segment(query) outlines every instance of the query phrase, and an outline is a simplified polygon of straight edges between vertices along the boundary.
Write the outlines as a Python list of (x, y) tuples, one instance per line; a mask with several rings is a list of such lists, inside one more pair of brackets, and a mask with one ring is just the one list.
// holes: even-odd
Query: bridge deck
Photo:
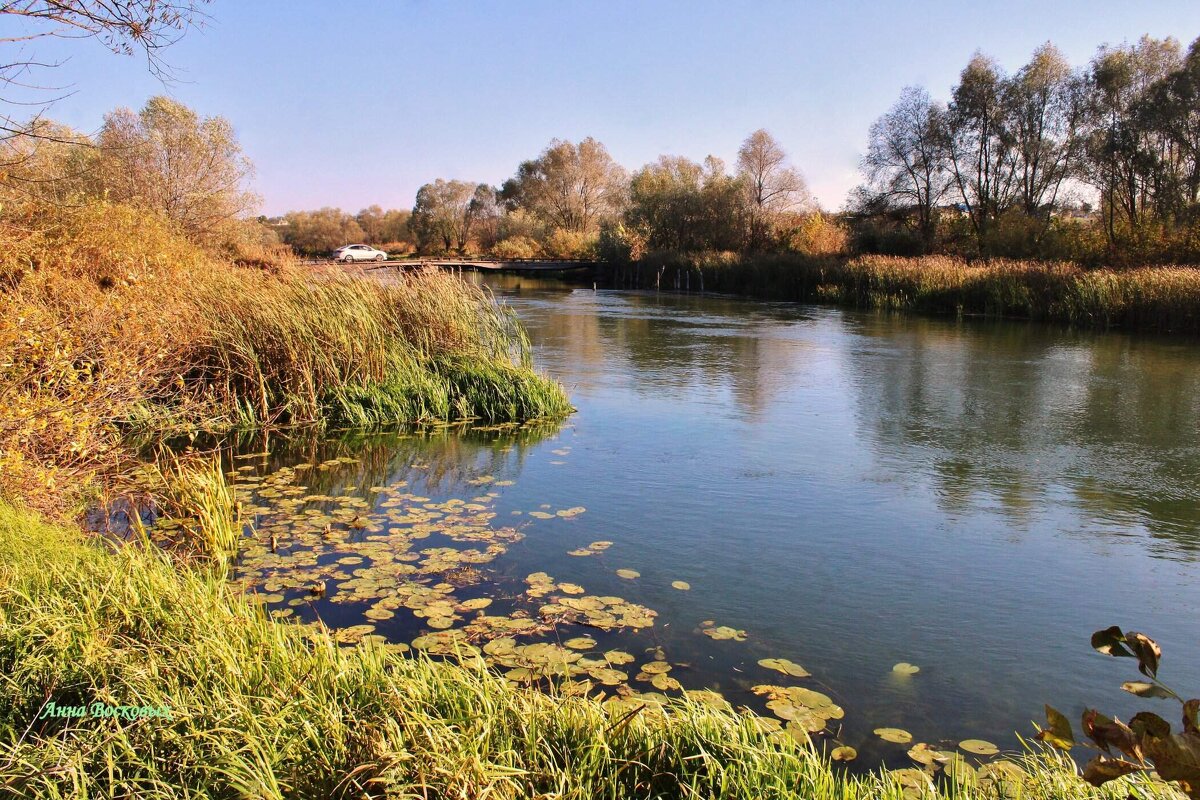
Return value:
[(594, 268), (600, 264), (596, 261), (581, 259), (506, 259), (472, 258), (432, 258), (400, 259), (378, 262), (369, 262), (362, 268), (369, 270), (393, 268), (397, 269), (431, 267), (463, 268), (488, 271), (525, 272), (574, 270)]

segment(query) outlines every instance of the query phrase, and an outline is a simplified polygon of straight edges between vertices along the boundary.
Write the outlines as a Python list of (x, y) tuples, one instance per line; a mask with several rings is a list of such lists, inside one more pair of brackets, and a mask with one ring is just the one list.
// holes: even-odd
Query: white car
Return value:
[(333, 259), (346, 263), (357, 261), (387, 261), (387, 253), (364, 244), (350, 244), (336, 249), (332, 255)]

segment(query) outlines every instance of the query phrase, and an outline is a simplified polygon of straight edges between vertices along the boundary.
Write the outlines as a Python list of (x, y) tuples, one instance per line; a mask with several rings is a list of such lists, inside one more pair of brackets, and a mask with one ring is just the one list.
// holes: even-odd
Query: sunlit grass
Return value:
[(514, 314), (481, 288), (437, 270), (415, 273), (391, 281), (278, 263), (269, 268), (239, 266), (188, 243), (159, 216), (119, 206), (95, 202), (75, 210), (45, 209), (23, 226), (0, 220), (0, 496), (50, 507), (68, 505), (98, 469), (113, 470), (129, 459), (124, 437), (130, 432), (193, 431), (276, 425), (380, 425), (477, 419), (489, 422), (521, 422), (540, 417), (562, 417), (572, 410), (561, 386), (531, 368), (527, 336)]
[(1088, 269), (1072, 263), (1004, 260), (970, 262), (942, 255), (917, 258), (862, 256), (850, 259), (808, 257), (796, 254), (741, 255), (729, 253), (683, 255), (662, 253), (650, 256), (637, 274), (641, 286), (675, 287), (684, 276), (690, 289), (745, 294), (768, 298), (945, 314), (1004, 316), (1066, 322), (1079, 325), (1200, 334), (1200, 267), (1157, 266), (1127, 269)]
[[(21, 798), (340, 797), (519, 798), (823, 798), (897, 800), (919, 796), (901, 782), (904, 773), (849, 777), (815, 750), (791, 739), (762, 733), (751, 717), (685, 699), (661, 709), (513, 688), (478, 663), (456, 665), (400, 655), (374, 643), (340, 648), (323, 630), (273, 621), (210, 570), (181, 568), (152, 548), (127, 546), (115, 551), (0, 502), (0, 795)], [(1121, 781), (1102, 791), (1088, 787), (1063, 757), (1038, 753), (1021, 758), (1029, 777), (1022, 784), (988, 782), (942, 787), (945, 797), (1111, 798), (1172, 796), (1141, 779)], [(35, 720), (48, 699), (65, 706), (93, 703), (171, 708), (172, 719)]]

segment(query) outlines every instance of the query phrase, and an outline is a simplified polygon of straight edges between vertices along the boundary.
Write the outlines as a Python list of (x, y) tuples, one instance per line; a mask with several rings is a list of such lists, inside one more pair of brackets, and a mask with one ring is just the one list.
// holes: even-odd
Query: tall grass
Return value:
[(1088, 269), (1074, 263), (1002, 260), (972, 262), (941, 256), (914, 258), (863, 256), (849, 259), (783, 254), (740, 255), (729, 253), (694, 254), (655, 253), (637, 265), (616, 267), (616, 282), (646, 288), (677, 288), (745, 294), (764, 298), (913, 311), (926, 313), (1004, 316), (1063, 322), (1092, 327), (1108, 327), (1191, 334), (1200, 333), (1200, 267), (1155, 266), (1129, 269)]
[[(762, 734), (750, 718), (692, 701), (681, 701), (664, 710), (514, 689), (476, 663), (454, 665), (398, 655), (376, 644), (339, 648), (323, 630), (272, 621), (210, 572), (178, 569), (156, 550), (127, 547), (111, 553), (72, 530), (49, 525), (0, 502), (0, 796), (19, 798), (578, 798), (805, 798), (809, 800), (899, 800), (916, 796), (887, 773), (852, 778), (835, 769), (812, 747)], [(1068, 760), (1033, 753), (1023, 758), (1031, 777), (1022, 785), (942, 787), (945, 797), (1122, 798), (1175, 797), (1168, 789), (1130, 778), (1099, 791), (1083, 783)], [(93, 704), (170, 708), (170, 719), (38, 719), (51, 700), (61, 707)]]
[(122, 435), (130, 430), (205, 429), (287, 424), (373, 425), (469, 419), (504, 422), (563, 416), (571, 410), (562, 387), (531, 369), (527, 337), (516, 318), (483, 290), (446, 273), (422, 272), (389, 282), (274, 263), (270, 269), (240, 266), (188, 243), (162, 218), (120, 206), (97, 203), (74, 209), (35, 209), (19, 219), (0, 215), (0, 496), (34, 502), (45, 508), (71, 502), (65, 498), (99, 469), (114, 469), (130, 459)]

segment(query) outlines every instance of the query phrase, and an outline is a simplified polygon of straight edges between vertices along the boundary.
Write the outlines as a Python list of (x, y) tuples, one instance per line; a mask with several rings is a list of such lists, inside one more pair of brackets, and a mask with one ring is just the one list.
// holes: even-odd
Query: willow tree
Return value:
[(547, 228), (579, 233), (591, 233), (597, 230), (601, 222), (618, 214), (624, 205), (626, 189), (626, 173), (610, 156), (603, 144), (590, 137), (576, 143), (555, 139), (537, 158), (520, 163), (515, 176), (504, 183), (500, 192), (500, 199), (509, 210), (522, 209), (535, 217)]
[(751, 133), (738, 150), (737, 169), (746, 193), (750, 213), (749, 224), (749, 240), (751, 248), (760, 248), (766, 245), (775, 219), (779, 214), (797, 210), (811, 199), (801, 172), (792, 166), (786, 153), (776, 140), (764, 128)]
[(250, 162), (244, 157), (231, 124), (222, 117), (201, 117), (183, 104), (161, 95), (151, 98), (139, 113), (123, 107), (107, 115), (98, 139), (100, 180), (110, 200), (150, 209), (171, 218), (190, 237), (201, 240), (218, 233), (222, 226), (253, 210), (259, 199), (244, 188), (253, 171)]
[(945, 107), (932, 101), (926, 89), (906, 86), (898, 100), (888, 112), (874, 122), (870, 128), (868, 148), (861, 165), (867, 181), (858, 191), (861, 204), (867, 212), (892, 214), (914, 227), (925, 250), (931, 250), (934, 245), (938, 210), (950, 188), (950, 171), (944, 133)]
[(464, 252), (467, 248), (480, 208), (479, 198), (482, 190), (487, 190), (486, 185), (454, 180), (437, 179), (433, 182), (425, 184), (419, 188), (408, 226), (416, 238), (418, 248), (422, 253), (451, 251)]

